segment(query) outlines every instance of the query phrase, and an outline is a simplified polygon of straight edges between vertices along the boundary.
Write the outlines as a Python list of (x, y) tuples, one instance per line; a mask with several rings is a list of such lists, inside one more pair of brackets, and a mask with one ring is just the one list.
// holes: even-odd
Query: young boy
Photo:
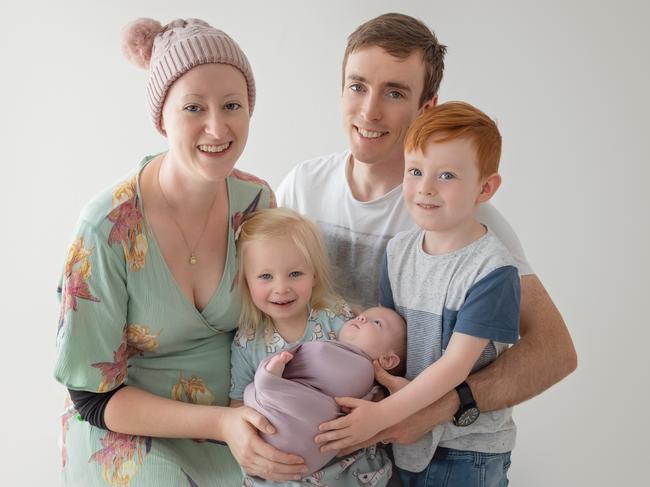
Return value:
[(375, 390), (373, 361), (377, 360), (378, 364), (386, 370), (396, 370), (404, 359), (406, 351), (406, 326), (400, 315), (389, 308), (375, 307), (367, 310), (345, 323), (339, 333), (338, 340), (318, 340), (302, 343), (288, 350), (271, 356), (260, 362), (253, 382), (247, 386), (244, 395), (244, 403), (260, 412), (275, 426), (277, 433), (270, 435), (261, 432), (264, 440), (283, 451), (298, 454), (304, 458), (310, 474), (319, 470), (334, 458), (336, 452), (321, 453), (314, 439), (321, 423), (338, 417), (342, 411), (333, 398), (344, 396), (371, 399)]
[[(363, 441), (429, 405), (456, 387), (461, 399), (461, 408), (451, 423), (438, 428), (412, 445), (393, 444), (396, 464), (400, 469), (400, 475), (405, 485), (418, 485), (429, 475), (438, 476), (426, 467), (445, 468), (439, 460), (454, 451), (494, 451), (496, 438), (512, 436), (515, 428), (509, 408), (480, 415), (464, 381), (471, 372), (488, 364), (518, 338), (520, 289), (517, 269), (510, 254), (493, 233), (475, 218), (478, 207), (494, 195), (502, 180), (497, 172), (501, 148), (501, 138), (495, 123), (482, 112), (463, 102), (449, 102), (427, 110), (415, 120), (406, 137), (403, 191), (406, 207), (419, 228), (397, 234), (388, 244), (380, 286), (380, 301), (382, 305), (396, 309), (407, 321), (407, 357), (406, 376), (411, 382), (378, 404), (351, 398), (338, 399), (338, 404), (353, 409), (349, 415), (321, 426), (321, 431), (329, 430), (325, 450), (343, 448)], [(480, 485), (469, 478), (481, 474), (470, 454), (466, 463), (455, 461), (452, 485)], [(510, 445), (506, 440), (497, 454), (509, 455)], [(491, 440), (483, 446), (481, 436), (485, 434)], [(509, 462), (499, 458), (504, 466), (503, 478)], [(463, 441), (470, 436), (471, 444)]]

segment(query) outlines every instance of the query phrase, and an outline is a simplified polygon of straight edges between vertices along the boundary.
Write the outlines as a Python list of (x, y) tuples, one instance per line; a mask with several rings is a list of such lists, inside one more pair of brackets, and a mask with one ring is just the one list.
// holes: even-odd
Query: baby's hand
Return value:
[(264, 368), (273, 375), (280, 377), (282, 377), (286, 364), (293, 358), (293, 354), (285, 351), (272, 357)]

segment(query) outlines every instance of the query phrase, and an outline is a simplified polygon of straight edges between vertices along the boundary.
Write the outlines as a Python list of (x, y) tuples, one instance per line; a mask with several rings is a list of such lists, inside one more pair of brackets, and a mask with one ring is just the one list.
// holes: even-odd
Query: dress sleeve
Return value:
[(494, 270), (472, 285), (467, 294), (464, 303), (458, 313), (455, 326), (453, 331), (477, 337), (504, 343), (516, 343), (519, 333), (520, 282), (517, 270), (514, 266), (503, 266)]
[(127, 343), (125, 326), (126, 321), (128, 296), (126, 282), (126, 266), (124, 254), (109, 245), (108, 236), (92, 225), (83, 221), (77, 227), (74, 240), (70, 246), (58, 290), (60, 312), (57, 336), (57, 359), (55, 367), (55, 378), (69, 389), (92, 392), (106, 392), (114, 389), (125, 382), (130, 349)]
[(231, 386), (229, 395), (231, 399), (239, 400), (243, 400), (244, 390), (249, 383), (253, 382), (256, 368), (250, 356), (255, 343), (254, 340), (247, 340), (246, 336), (238, 329), (231, 346)]
[(92, 425), (104, 429), (108, 429), (105, 423), (104, 417), (104, 413), (107, 405), (112, 396), (120, 389), (124, 387), (124, 383), (111, 391), (104, 393), (99, 393), (80, 391), (69, 389), (70, 397), (75, 407), (82, 419), (88, 422)]
[(259, 185), (263, 187), (268, 191), (269, 195), (269, 202), (268, 207), (273, 208), (277, 207), (276, 197), (270, 185), (264, 180), (250, 173), (234, 168), (231, 173), (231, 176), (238, 180), (251, 182)]

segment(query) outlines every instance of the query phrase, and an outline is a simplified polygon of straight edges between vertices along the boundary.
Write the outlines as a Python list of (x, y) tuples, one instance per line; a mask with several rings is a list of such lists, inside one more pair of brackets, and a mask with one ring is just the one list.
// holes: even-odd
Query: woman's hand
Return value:
[(275, 429), (266, 418), (251, 408), (244, 406), (236, 408), (224, 408), (220, 421), (221, 438), (227, 443), (233, 455), (247, 474), (260, 477), (269, 480), (278, 481), (299, 480), (307, 472), (307, 468), (302, 457), (285, 453), (264, 442), (257, 434), (257, 430), (263, 431), (269, 434), (275, 433)]

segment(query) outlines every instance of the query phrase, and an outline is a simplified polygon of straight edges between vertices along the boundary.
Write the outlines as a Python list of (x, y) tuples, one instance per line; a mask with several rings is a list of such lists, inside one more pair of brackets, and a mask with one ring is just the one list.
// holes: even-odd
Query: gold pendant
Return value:
[(197, 258), (193, 253), (190, 255), (189, 262), (192, 265), (196, 264), (197, 260)]

